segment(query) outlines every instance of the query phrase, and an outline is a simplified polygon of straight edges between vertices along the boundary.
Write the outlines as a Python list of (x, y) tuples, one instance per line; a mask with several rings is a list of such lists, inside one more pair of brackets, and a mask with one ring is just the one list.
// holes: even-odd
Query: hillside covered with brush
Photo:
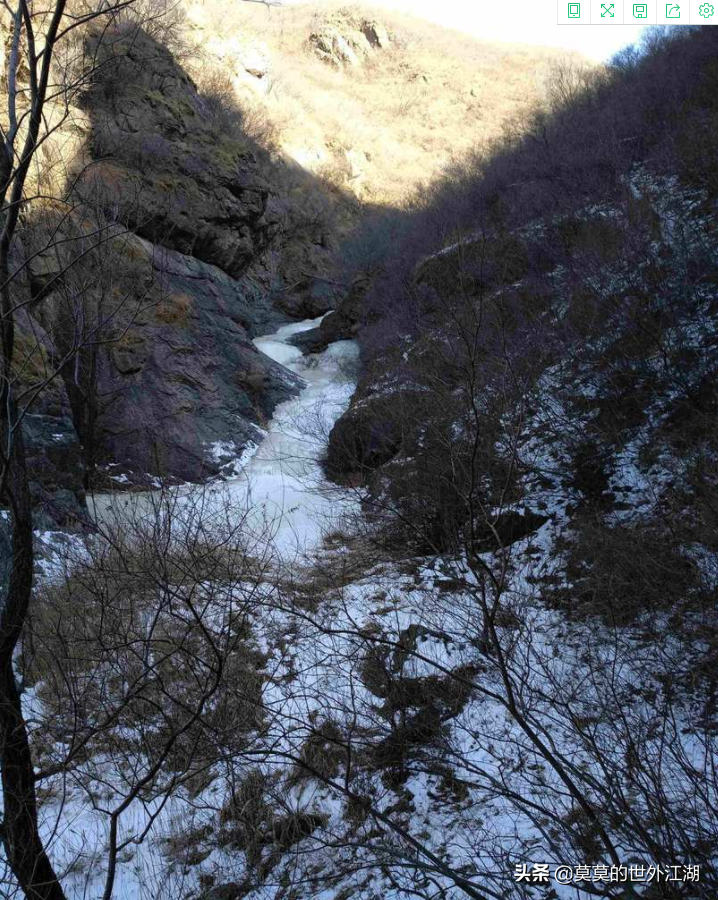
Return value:
[(564, 58), (580, 59), (576, 54), (530, 46), (490, 43), (390, 10), (359, 4), (328, 2), (294, 4), (269, 10), (257, 4), (234, 4), (231, 9), (216, 0), (188, 4), (183, 27), (190, 61), (221, 74), (232, 86), (254, 126), (264, 125), (286, 155), (308, 170), (369, 203), (388, 205), (404, 202), (414, 189), (436, 176), (471, 149), (497, 137), (507, 122), (520, 119), (543, 95), (550, 70)]
[[(364, 479), (377, 501), (402, 504), (411, 528), (436, 547), (447, 546), (468, 527), (469, 502), (478, 502), (489, 518), (528, 504), (537, 512), (560, 505), (570, 512), (568, 523), (597, 529), (624, 547), (629, 533), (641, 544), (641, 529), (676, 536), (681, 522), (687, 547), (700, 532), (711, 548), (710, 506), (715, 463), (715, 203), (718, 189), (710, 149), (715, 141), (715, 48), (711, 29), (664, 37), (640, 52), (628, 52), (606, 70), (586, 75), (567, 68), (554, 83), (551, 105), (533, 114), (523, 129), (508, 133), (487, 153), (470, 157), (423, 194), (413, 212), (392, 211), (378, 217), (345, 248), (345, 258), (365, 287), (363, 302), (346, 311), (362, 335), (364, 371), (351, 409), (334, 429), (326, 465), (336, 477)], [(341, 309), (322, 324), (341, 323)]]

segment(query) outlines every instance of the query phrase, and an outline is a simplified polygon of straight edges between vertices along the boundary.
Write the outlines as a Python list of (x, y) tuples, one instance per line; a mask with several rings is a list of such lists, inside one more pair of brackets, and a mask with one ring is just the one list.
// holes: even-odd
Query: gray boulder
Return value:
[(300, 333), (292, 338), (292, 343), (302, 350), (304, 354), (310, 354), (322, 352), (332, 343), (341, 340), (350, 340), (355, 338), (359, 332), (363, 319), (363, 301), (368, 285), (368, 279), (361, 277), (354, 282), (345, 298), (340, 302), (336, 309), (328, 313), (318, 327), (305, 332)]
[(296, 284), (289, 290), (277, 290), (272, 295), (272, 303), (293, 319), (314, 319), (335, 309), (341, 298), (341, 291), (331, 281), (317, 276), (313, 278), (306, 279)]

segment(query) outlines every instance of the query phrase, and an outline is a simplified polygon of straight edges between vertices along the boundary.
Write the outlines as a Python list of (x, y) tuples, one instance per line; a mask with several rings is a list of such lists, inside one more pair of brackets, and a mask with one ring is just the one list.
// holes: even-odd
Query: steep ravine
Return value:
[[(123, 386), (103, 441), (105, 483), (90, 495), (89, 508), (100, 528), (143, 536), (127, 526), (168, 512), (182, 545), (186, 526), (203, 525), (177, 576), (171, 541), (118, 580), (111, 564), (107, 607), (83, 599), (81, 578), (57, 599), (64, 664), (92, 659), (94, 634), (84, 637), (82, 614), (115, 613), (131, 597), (130, 666), (89, 669), (112, 699), (123, 696), (138, 645), (152, 675), (164, 661), (158, 707), (103, 730), (95, 747), (43, 784), (41, 826), (70, 900), (102, 894), (110, 810), (154, 749), (164, 723), (192, 698), (195, 612), (165, 658), (185, 595), (205, 603), (205, 623), (230, 637), (222, 690), (202, 714), (194, 746), (178, 743), (161, 780), (129, 804), (118, 825), (124, 842), (114, 895), (121, 900), (363, 900), (469, 896), (528, 897), (513, 873), (525, 861), (556, 865), (672, 860), (661, 843), (664, 824), (683, 834), (718, 834), (716, 818), (716, 757), (716, 430), (716, 196), (650, 164), (627, 164), (617, 193), (570, 197), (566, 209), (533, 212), (517, 201), (510, 226), (491, 242), (473, 235), (438, 244), (428, 256), (414, 243), (398, 244), (371, 285), (356, 282), (329, 314), (288, 322), (266, 283), (257, 292), (224, 241), (192, 243), (192, 233), (158, 221), (185, 212), (155, 202), (178, 160), (170, 155), (148, 198), (155, 213), (115, 250), (127, 266), (128, 285), (149, 262), (161, 288), (100, 362), (103, 386)], [(24, 689), (41, 754), (65, 759), (68, 716), (44, 706), (42, 677)], [(55, 442), (54, 468), (70, 467), (60, 421), (72, 422), (68, 395), (43, 397), (46, 437)], [(606, 823), (608, 854), (565, 783), (568, 769), (579, 796)], [(144, 98), (170, 125), (189, 82), (180, 81), (168, 107), (151, 87)], [(679, 860), (716, 860), (718, 846), (701, 840), (682, 848)], [(221, 541), (215, 568), (197, 566), (211, 538), (230, 528), (234, 544)], [(171, 627), (143, 643), (142, 627), (161, 607)], [(715, 880), (679, 891), (686, 900), (714, 900)], [(363, 530), (341, 527), (358, 512), (357, 489), (367, 501)], [(557, 885), (555, 900), (589, 897), (581, 885)], [(98, 632), (112, 644), (121, 614)], [(63, 331), (48, 317), (48, 348)], [(93, 722), (95, 694), (81, 695)], [(152, 566), (170, 563), (155, 585)], [(199, 125), (199, 145), (216, 149)], [(79, 552), (102, 543), (92, 535)], [(80, 687), (92, 680), (78, 667)]]
[[(301, 380), (301, 391), (278, 406), (262, 434), (239, 456), (228, 462), (234, 443), (217, 442), (212, 449), (217, 458), (225, 460), (225, 472), (234, 468), (234, 475), (202, 487), (188, 485), (168, 490), (167, 503), (174, 504), (179, 497), (178, 514), (192, 520), (196, 515), (200, 497), (202, 515), (218, 522), (242, 522), (246, 540), (283, 557), (302, 556), (318, 546), (324, 533), (353, 508), (351, 497), (326, 481), (319, 465), (331, 427), (347, 408), (355, 386), (354, 375), (358, 347), (353, 341), (337, 340), (319, 354), (306, 356), (290, 342), (298, 336), (320, 325), (320, 318), (282, 326), (277, 332), (255, 339), (254, 344), (263, 358), (267, 358)], [(127, 518), (153, 516), (160, 499), (156, 492), (144, 493), (99, 493), (88, 498), (94, 517), (104, 525), (121, 525)]]
[[(237, 126), (229, 97), (226, 115), (234, 124), (215, 122), (209, 101), (168, 49), (143, 32), (117, 32), (98, 50), (107, 63), (65, 127), (77, 137), (65, 166), (77, 212), (60, 220), (53, 207), (33, 209), (17, 257), (28, 256), (28, 276), (15, 284), (20, 303), (32, 312), (19, 317), (18, 362), (21, 389), (31, 393), (50, 365), (60, 366), (59, 377), (43, 390), (25, 420), (33, 494), (41, 528), (73, 528), (84, 519), (86, 489), (143, 488), (156, 483), (204, 483), (221, 474), (248, 448), (256, 444), (276, 406), (298, 392), (298, 378), (257, 349), (252, 340), (292, 319), (323, 314), (335, 304), (334, 288), (317, 278), (328, 240), (321, 222), (303, 228), (305, 213), (300, 187), (320, 198), (323, 188), (298, 171), (290, 173)], [(288, 261), (291, 256), (304, 271), (300, 282)], [(73, 355), (73, 365), (56, 362)]]

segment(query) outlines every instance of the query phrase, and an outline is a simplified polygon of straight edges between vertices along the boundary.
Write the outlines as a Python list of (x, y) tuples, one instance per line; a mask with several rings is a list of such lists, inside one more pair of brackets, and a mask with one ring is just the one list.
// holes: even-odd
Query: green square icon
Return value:
[(648, 3), (635, 3), (633, 6), (633, 12), (634, 18), (643, 19), (648, 19)]
[(680, 5), (673, 3), (667, 3), (666, 8), (666, 19), (681, 19), (681, 14)]
[(580, 3), (574, 3), (568, 3), (568, 18), (580, 18)]

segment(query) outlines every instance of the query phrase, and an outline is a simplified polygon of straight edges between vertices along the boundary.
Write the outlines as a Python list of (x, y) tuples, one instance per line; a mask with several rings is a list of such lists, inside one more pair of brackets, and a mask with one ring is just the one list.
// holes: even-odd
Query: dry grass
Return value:
[[(47, 718), (34, 743), (39, 760), (65, 759), (65, 749), (54, 741), (74, 744), (63, 765), (80, 766), (99, 751), (119, 761), (130, 750), (150, 757), (167, 747), (160, 777), (180, 772), (190, 791), (200, 791), (214, 776), (210, 769), (220, 746), (243, 745), (247, 734), (261, 726), (263, 671), (266, 659), (255, 647), (247, 614), (248, 602), (238, 584), (252, 569), (240, 548), (218, 543), (210, 546), (199, 543), (173, 548), (153, 546), (146, 534), (143, 543), (99, 549), (88, 561), (72, 561), (75, 568), (64, 580), (39, 587), (32, 603), (23, 643), (23, 671), (26, 682), (34, 686)], [(222, 684), (214, 687), (212, 671), (221, 655)], [(202, 702), (202, 723), (191, 722), (191, 710)]]
[[(188, 40), (205, 51), (194, 59), (196, 68), (221, 66), (228, 72), (239, 101), (257, 127), (266, 128), (268, 123), (282, 150), (305, 168), (358, 195), (361, 199), (386, 205), (401, 203), (418, 184), (428, 181), (475, 146), (497, 137), (508, 123), (524, 114), (545, 92), (546, 78), (558, 52), (519, 45), (489, 44), (399, 13), (330, 2), (294, 6), (271, 10), (252, 4), (237, 4), (230, 10), (218, 0), (208, 0), (188, 8)], [(376, 49), (361, 66), (337, 68), (318, 59), (307, 39), (329, 19), (335, 23), (351, 15), (381, 21), (393, 39), (389, 49)], [(248, 74), (240, 60), (258, 51), (269, 64), (262, 79)]]
[(161, 299), (155, 309), (155, 316), (158, 322), (163, 324), (180, 325), (186, 324), (191, 309), (192, 301), (188, 295), (183, 293), (172, 293)]

